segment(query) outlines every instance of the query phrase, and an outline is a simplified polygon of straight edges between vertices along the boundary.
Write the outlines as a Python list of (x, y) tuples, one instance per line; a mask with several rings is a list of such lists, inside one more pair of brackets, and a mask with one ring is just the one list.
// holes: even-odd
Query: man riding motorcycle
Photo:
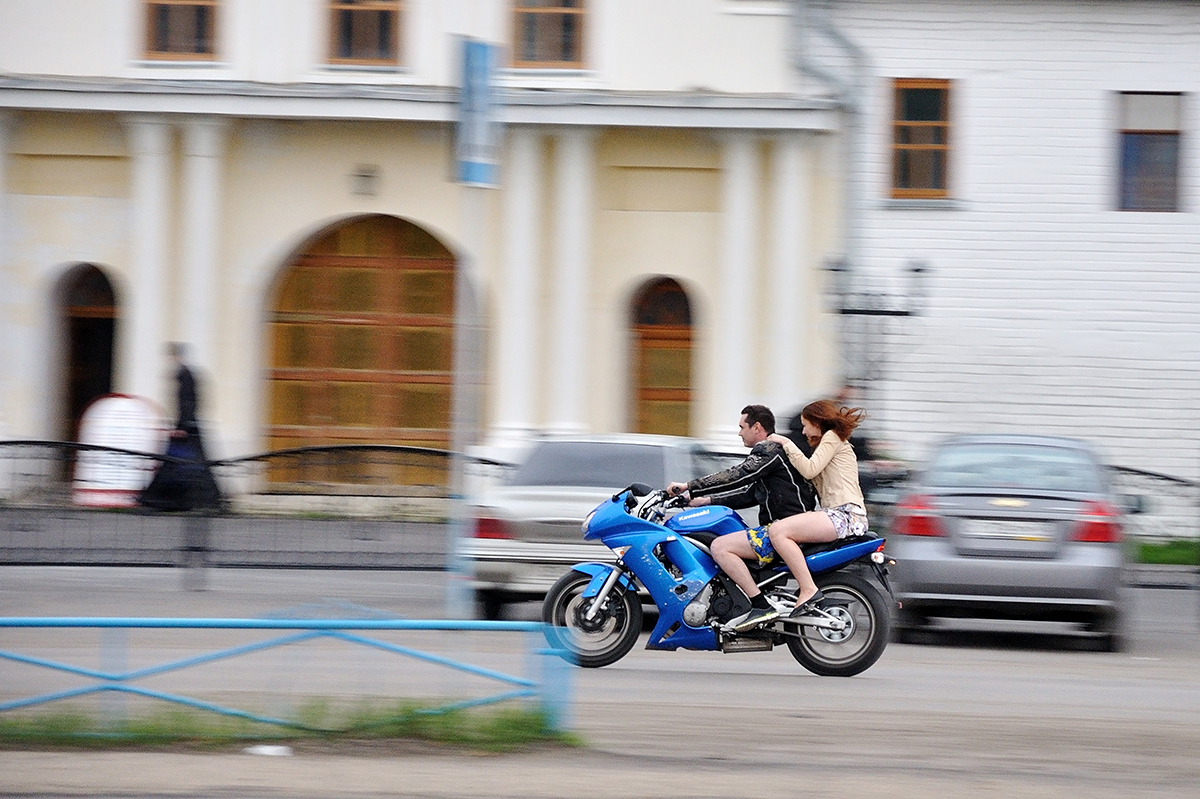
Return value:
[[(686, 495), (691, 506), (716, 504), (738, 509), (759, 505), (759, 531), (763, 530), (773, 521), (817, 509), (816, 489), (790, 463), (782, 446), (767, 439), (775, 430), (775, 418), (771, 410), (762, 405), (748, 405), (742, 409), (739, 421), (739, 434), (744, 445), (752, 449), (743, 462), (727, 469), (684, 483), (672, 482), (666, 491), (673, 496)], [(751, 611), (730, 621), (730, 626), (735, 626), (756, 610), (768, 610), (772, 607), (753, 579), (745, 562), (741, 557), (728, 551), (718, 549), (713, 552), (714, 559), (751, 601)]]

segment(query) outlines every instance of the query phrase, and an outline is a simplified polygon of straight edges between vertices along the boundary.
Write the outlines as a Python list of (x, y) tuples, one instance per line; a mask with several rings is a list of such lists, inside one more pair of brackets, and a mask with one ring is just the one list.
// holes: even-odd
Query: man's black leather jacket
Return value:
[(713, 503), (737, 509), (759, 505), (759, 525), (800, 513), (817, 509), (817, 495), (811, 483), (800, 475), (790, 463), (782, 447), (772, 441), (762, 441), (754, 446), (746, 459), (741, 463), (728, 469), (693, 480), (688, 483), (688, 489), (692, 497), (708, 496)]

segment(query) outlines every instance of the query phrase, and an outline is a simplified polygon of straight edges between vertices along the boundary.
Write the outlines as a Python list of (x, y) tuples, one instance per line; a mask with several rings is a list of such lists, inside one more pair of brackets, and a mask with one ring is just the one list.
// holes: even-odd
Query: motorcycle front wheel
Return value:
[(838, 573), (816, 581), (826, 598), (824, 609), (846, 623), (846, 629), (838, 631), (785, 623), (785, 631), (797, 635), (788, 635), (786, 641), (791, 654), (807, 670), (822, 676), (853, 676), (867, 669), (880, 658), (889, 640), (891, 619), (890, 610), (879, 591), (867, 581), (855, 575)]
[(637, 593), (617, 586), (611, 591), (604, 604), (590, 620), (586, 617), (593, 601), (583, 598), (582, 594), (592, 579), (590, 575), (572, 571), (558, 580), (548, 593), (543, 605), (542, 621), (547, 624), (546, 637), (551, 646), (566, 650), (563, 657), (585, 667), (602, 667), (617, 661), (629, 652), (635, 644), (642, 627), (642, 608)]

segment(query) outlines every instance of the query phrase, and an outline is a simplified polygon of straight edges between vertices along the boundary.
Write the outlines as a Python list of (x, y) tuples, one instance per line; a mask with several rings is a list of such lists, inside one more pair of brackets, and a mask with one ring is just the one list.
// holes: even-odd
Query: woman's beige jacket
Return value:
[(865, 516), (865, 501), (859, 484), (857, 461), (853, 446), (847, 441), (843, 441), (833, 430), (824, 433), (811, 457), (806, 457), (793, 441), (787, 440), (783, 445), (788, 459), (801, 475), (813, 483), (823, 508), (834, 508), (848, 504), (857, 506), (857, 511)]

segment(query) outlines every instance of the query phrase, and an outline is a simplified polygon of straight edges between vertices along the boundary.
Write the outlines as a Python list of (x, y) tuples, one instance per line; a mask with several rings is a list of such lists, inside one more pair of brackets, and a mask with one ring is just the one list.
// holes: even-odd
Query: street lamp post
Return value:
[(927, 262), (914, 260), (905, 267), (905, 290), (900, 293), (852, 288), (849, 281), (850, 271), (843, 260), (834, 260), (826, 266), (831, 275), (830, 288), (831, 310), (842, 318), (839, 325), (842, 353), (842, 383), (862, 391), (869, 405), (874, 398), (872, 390), (885, 380), (891, 341), (897, 334), (893, 320), (919, 316), (926, 312), (928, 296), (928, 281), (931, 270)]

